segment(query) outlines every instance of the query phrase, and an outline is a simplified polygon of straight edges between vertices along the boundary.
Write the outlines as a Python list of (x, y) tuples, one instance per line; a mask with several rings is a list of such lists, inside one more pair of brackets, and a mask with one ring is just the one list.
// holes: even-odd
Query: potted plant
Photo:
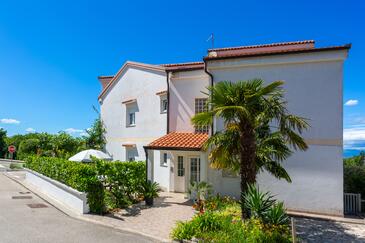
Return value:
[(154, 182), (152, 182), (149, 180), (147, 180), (142, 186), (142, 190), (145, 202), (147, 206), (153, 206), (154, 202), (154, 198), (158, 197), (159, 196), (158, 193), (160, 191), (158, 183)]

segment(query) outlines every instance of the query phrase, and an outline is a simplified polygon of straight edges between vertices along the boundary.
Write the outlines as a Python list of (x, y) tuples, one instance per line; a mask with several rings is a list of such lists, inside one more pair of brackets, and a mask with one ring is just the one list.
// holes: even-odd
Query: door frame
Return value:
[(198, 180), (200, 183), (201, 179), (201, 156), (199, 155), (191, 155), (187, 156), (188, 158), (188, 186), (190, 186), (191, 182), (191, 159), (196, 158), (198, 159), (199, 166), (198, 169)]

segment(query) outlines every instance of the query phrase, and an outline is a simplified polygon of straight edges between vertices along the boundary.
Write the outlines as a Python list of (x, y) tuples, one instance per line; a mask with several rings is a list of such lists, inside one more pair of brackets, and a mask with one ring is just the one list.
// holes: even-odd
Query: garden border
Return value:
[(36, 187), (40, 191), (67, 208), (73, 212), (79, 214), (84, 214), (89, 212), (89, 206), (87, 202), (87, 193), (78, 191), (64, 184), (32, 170), (25, 168), (25, 182), (30, 184)]

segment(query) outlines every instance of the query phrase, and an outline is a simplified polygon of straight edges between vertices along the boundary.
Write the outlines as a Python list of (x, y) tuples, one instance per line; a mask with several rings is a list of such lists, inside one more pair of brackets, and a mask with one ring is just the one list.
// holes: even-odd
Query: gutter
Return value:
[(144, 148), (146, 160), (146, 182), (148, 182), (148, 150), (146, 146), (142, 147)]
[(166, 70), (166, 73), (167, 77), (166, 75), (167, 89), (167, 117), (166, 134), (170, 133), (169, 132), (169, 121), (170, 105), (170, 100), (169, 83), (169, 77), (170, 71)]
[[(214, 86), (214, 78), (213, 74), (208, 71), (207, 68), (207, 61), (204, 59), (203, 58), (204, 64), (204, 72), (210, 76), (210, 86)], [(213, 135), (214, 131), (214, 119), (213, 122), (211, 126), (211, 135)]]

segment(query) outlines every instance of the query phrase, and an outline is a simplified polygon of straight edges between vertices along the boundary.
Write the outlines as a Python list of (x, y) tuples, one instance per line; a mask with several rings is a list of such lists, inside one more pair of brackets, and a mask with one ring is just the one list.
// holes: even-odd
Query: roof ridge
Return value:
[(167, 67), (179, 66), (190, 65), (195, 65), (204, 64), (204, 62), (198, 61), (194, 62), (190, 62), (176, 63), (164, 64), (160, 64), (160, 66)]
[(351, 44), (343, 44), (345, 45), (330, 46), (314, 48), (299, 48), (291, 49), (285, 50), (287, 49), (281, 50), (262, 50), (255, 53), (232, 53), (227, 55), (221, 56), (209, 56), (204, 57), (204, 60), (217, 59), (223, 59), (235, 57), (247, 57), (258, 56), (276, 54), (282, 54), (282, 53), (286, 54), (304, 52), (311, 52), (326, 51), (344, 49), (349, 49), (351, 48)]
[(263, 47), (282, 46), (286, 45), (301, 44), (308, 44), (315, 43), (315, 41), (313, 40), (304, 40), (300, 41), (284, 42), (282, 42), (273, 43), (254, 45), (240, 46), (233, 47), (215, 48), (208, 49), (208, 53), (210, 51), (217, 51), (230, 50), (243, 49), (247, 49)]

